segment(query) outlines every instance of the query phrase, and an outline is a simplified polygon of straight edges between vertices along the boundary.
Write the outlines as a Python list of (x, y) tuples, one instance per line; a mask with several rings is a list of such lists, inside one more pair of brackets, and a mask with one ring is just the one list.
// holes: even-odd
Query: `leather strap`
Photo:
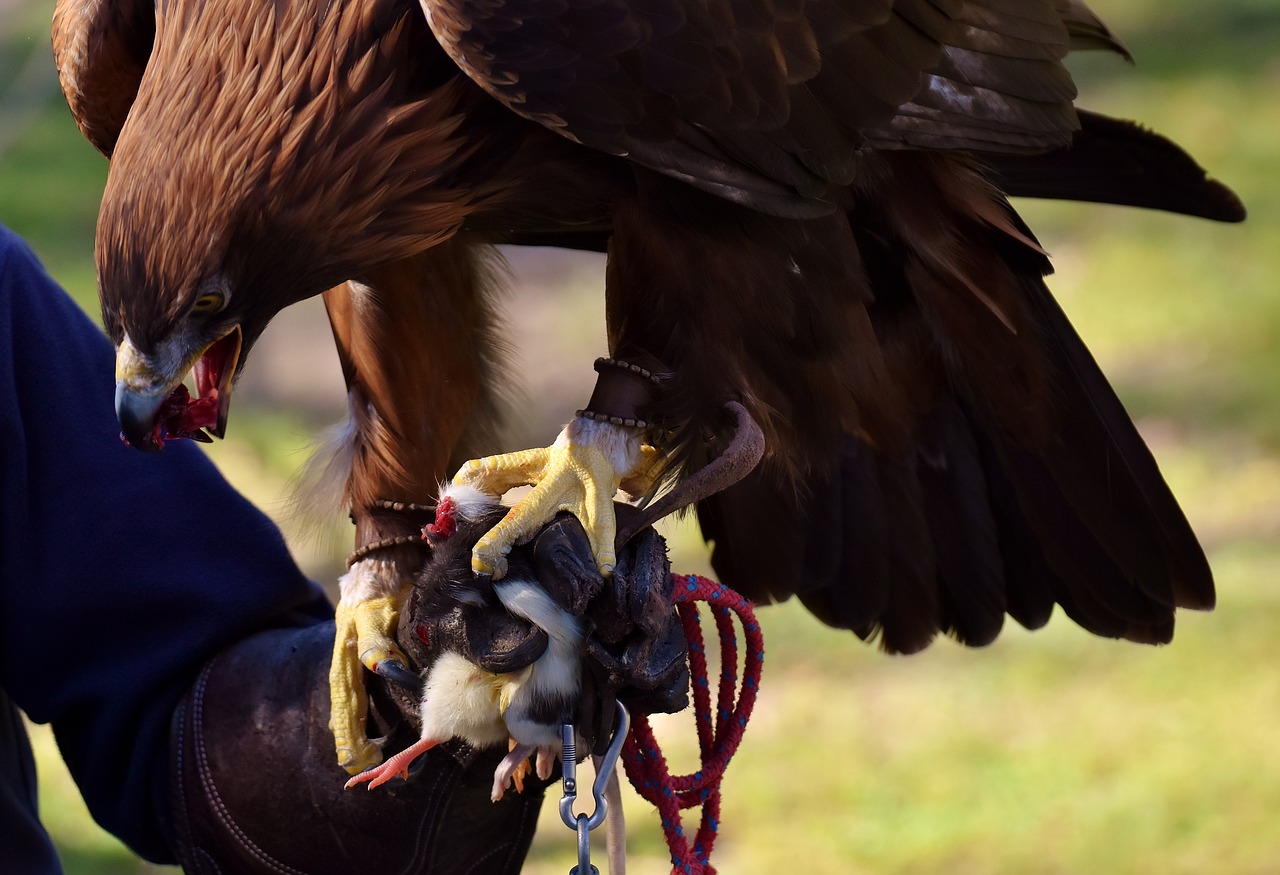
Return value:
[(412, 575), (426, 558), (428, 545), (422, 538), (422, 527), (434, 520), (434, 507), (405, 502), (377, 501), (372, 506), (363, 508), (352, 516), (356, 524), (356, 550), (351, 553), (347, 561), (348, 566), (373, 554), (385, 554), (396, 557), (403, 565), (406, 575)]
[(653, 424), (650, 418), (651, 407), (661, 396), (661, 378), (646, 368), (618, 359), (601, 357), (593, 364), (599, 376), (587, 407), (577, 411), (577, 415), (622, 426), (650, 428)]

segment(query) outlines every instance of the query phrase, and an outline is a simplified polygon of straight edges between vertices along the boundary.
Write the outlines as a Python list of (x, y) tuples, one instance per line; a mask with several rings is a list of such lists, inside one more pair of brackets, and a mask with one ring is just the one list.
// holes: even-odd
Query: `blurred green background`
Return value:
[[(1242, 227), (1116, 208), (1022, 202), (1020, 207), (1057, 264), (1055, 290), (1138, 421), (1211, 555), (1221, 590), (1216, 613), (1183, 615), (1174, 645), (1154, 650), (1091, 638), (1060, 616), (1034, 636), (1012, 627), (992, 647), (970, 652), (946, 640), (912, 658), (892, 659), (816, 623), (791, 605), (762, 612), (769, 655), (760, 703), (727, 781), (717, 861), (722, 873), (767, 873), (788, 868), (816, 873), (1259, 873), (1280, 871), (1280, 684), (1274, 639), (1280, 626), (1280, 242), (1280, 4), (1273, 0), (1098, 0), (1096, 7), (1137, 56), (1136, 70), (1109, 55), (1073, 57), (1084, 106), (1145, 122), (1178, 141), (1245, 199), (1252, 216)], [(78, 135), (57, 92), (47, 42), (52, 3), (0, 0), (0, 220), (27, 236), (55, 276), (93, 313), (92, 229), (106, 165)], [(289, 485), (321, 428), (341, 417), (344, 397), (321, 308), (311, 301), (280, 318), (260, 345), (237, 394), (232, 434), (209, 453), (235, 483), (281, 521), (300, 562), (321, 581), (336, 580), (350, 536), (336, 511), (320, 525), (290, 513)], [(544, 443), (590, 388), (592, 358), (604, 350), (600, 295), (602, 263), (594, 256), (527, 251), (511, 253), (515, 289), (507, 302), (514, 352), (527, 400), (518, 403), (511, 444)], [(45, 728), (35, 727), (44, 815), (72, 874), (152, 872), (89, 822)], [(628, 808), (633, 872), (667, 871), (656, 816), (632, 796)], [(565, 873), (573, 863), (572, 839), (549, 810), (526, 870)], [(692, 769), (692, 725), (672, 717), (658, 726), (677, 769)], [(677, 569), (703, 571), (706, 561), (695, 532), (673, 532)]]

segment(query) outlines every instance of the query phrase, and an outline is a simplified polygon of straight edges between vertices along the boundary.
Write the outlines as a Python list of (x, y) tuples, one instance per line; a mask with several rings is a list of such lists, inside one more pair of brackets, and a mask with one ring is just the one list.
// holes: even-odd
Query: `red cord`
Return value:
[[(750, 603), (733, 591), (703, 576), (675, 576), (673, 595), (688, 644), (694, 708), (702, 768), (690, 776), (671, 776), (646, 715), (636, 714), (621, 754), (629, 778), (639, 794), (658, 809), (673, 862), (673, 875), (714, 875), (709, 859), (719, 825), (720, 785), (725, 768), (739, 745), (757, 695), (763, 660), (763, 639)], [(722, 670), (718, 690), (718, 706), (713, 719), (706, 656), (696, 601), (706, 601), (711, 607), (720, 640)], [(741, 691), (735, 703), (734, 695), (737, 684), (737, 643), (731, 616), (736, 613), (743, 628), (746, 646)], [(702, 819), (691, 843), (685, 839), (680, 810), (702, 805)]]

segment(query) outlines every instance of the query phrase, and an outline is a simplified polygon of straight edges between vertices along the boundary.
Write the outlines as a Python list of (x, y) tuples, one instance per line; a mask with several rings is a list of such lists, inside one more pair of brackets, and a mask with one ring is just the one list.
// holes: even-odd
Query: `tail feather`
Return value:
[(975, 440), (985, 480), (992, 519), (999, 535), (999, 553), (1006, 583), (1007, 613), (1024, 628), (1033, 630), (1041, 628), (1048, 622), (1059, 599), (1059, 594), (1068, 591), (1061, 575), (1051, 567), (1041, 543), (1040, 537), (1022, 511), (1012, 479), (993, 457), (994, 449), (976, 433)]
[(1053, 341), (1055, 362), (1062, 377), (1058, 384), (1063, 408), (1071, 412), (1063, 417), (1064, 430), (1053, 460), (1056, 475), (1075, 506), (1091, 508), (1090, 525), (1099, 538), (1104, 538), (1112, 554), (1135, 575), (1135, 581), (1144, 593), (1167, 604), (1207, 610), (1215, 603), (1210, 572), (1206, 558), (1176, 500), (1162, 478), (1157, 463), (1090, 354), (1042, 282), (1029, 289)]
[(864, 556), (880, 550), (885, 560), (877, 588), (882, 591), (883, 612), (871, 622), (854, 630), (865, 638), (874, 638), (878, 632), (884, 635), (885, 645), (902, 652), (913, 652), (927, 645), (942, 623), (941, 605), (936, 580), (937, 566), (927, 518), (923, 506), (923, 492), (915, 470), (910, 466), (890, 463), (876, 466), (881, 525), (888, 523), (892, 528), (881, 532), (878, 541), (872, 544), (864, 534), (859, 543)]
[(976, 441), (958, 406), (950, 399), (943, 399), (927, 423), (928, 435), (919, 455), (918, 474), (924, 489), (924, 510), (930, 527), (937, 563), (937, 578), (947, 617), (944, 626), (962, 643), (979, 646), (992, 642), (1000, 632), (1009, 603), (1004, 564), (1001, 560), (999, 529), (994, 516)]

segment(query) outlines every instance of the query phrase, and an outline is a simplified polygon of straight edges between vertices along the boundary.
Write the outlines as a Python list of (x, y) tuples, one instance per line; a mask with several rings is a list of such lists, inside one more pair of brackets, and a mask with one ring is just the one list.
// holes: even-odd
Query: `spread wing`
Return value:
[(1077, 0), (507, 0), (422, 0), (433, 30), (445, 49), (468, 75), (509, 108), (576, 141), (633, 160), (732, 200), (777, 213), (803, 215), (828, 211), (838, 188), (853, 183), (856, 148), (944, 148), (998, 153), (1036, 152), (1066, 145), (1079, 125), (1072, 103), (1076, 90), (1061, 60), (1072, 47), (1123, 49), (1106, 28)]
[[(1057, 148), (1046, 162), (1018, 155), (1066, 144), (1078, 122), (1069, 105), (1073, 92), (1059, 61), (1068, 49), (1107, 49), (1129, 57), (1119, 39), (1079, 0), (988, 0), (978, 3), (872, 0), (727, 0), (712, 10), (680, 0), (608, 0), (589, 6), (577, 0), (539, 0), (518, 4), (423, 0), (429, 18), (459, 66), (507, 106), (581, 142), (633, 159), (732, 199), (783, 212), (822, 212), (821, 200), (852, 177), (852, 145), (963, 146), (992, 152), (998, 178), (1012, 193), (1116, 201), (1118, 189), (1133, 189), (1133, 181), (1116, 179), (1112, 142), (1122, 133), (1125, 165), (1142, 164), (1141, 188), (1120, 202), (1193, 212), (1166, 193), (1186, 187), (1187, 179), (1153, 181), (1147, 168), (1168, 155), (1135, 155), (1136, 136), (1118, 128), (1089, 134), (1096, 154)], [(143, 0), (57, 0), (51, 38), (63, 90), (76, 123), (93, 145), (110, 157), (147, 65), (155, 34), (154, 5)], [(1080, 168), (1107, 176), (1080, 190)], [(1204, 186), (1199, 178), (1189, 180), (1198, 193)]]

